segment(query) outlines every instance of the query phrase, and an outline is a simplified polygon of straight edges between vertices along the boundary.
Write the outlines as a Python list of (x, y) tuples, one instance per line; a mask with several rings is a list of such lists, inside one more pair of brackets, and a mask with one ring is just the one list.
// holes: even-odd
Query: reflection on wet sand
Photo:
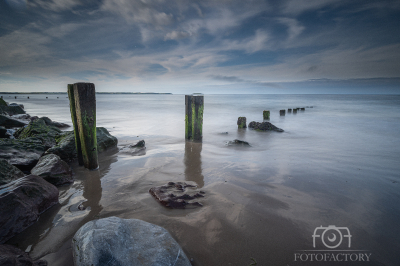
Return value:
[(204, 177), (202, 174), (202, 163), (201, 159), (202, 143), (196, 142), (186, 141), (185, 144), (185, 153), (184, 157), (185, 171), (185, 180), (189, 181), (193, 181), (197, 183), (199, 188), (203, 187), (204, 185)]

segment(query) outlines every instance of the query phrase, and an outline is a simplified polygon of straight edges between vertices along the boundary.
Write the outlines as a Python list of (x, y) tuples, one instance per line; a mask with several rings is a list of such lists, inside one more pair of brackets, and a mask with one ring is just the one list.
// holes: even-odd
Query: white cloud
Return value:
[(258, 51), (265, 50), (269, 48), (268, 44), (269, 36), (267, 32), (263, 30), (259, 29), (255, 32), (255, 35), (246, 39), (238, 41), (224, 40), (221, 46), (221, 50), (243, 50), (247, 53), (253, 53)]
[(285, 18), (287, 17), (283, 18), (278, 18), (277, 20), (288, 27), (288, 33), (287, 42), (291, 42), (294, 40), (304, 31), (305, 27), (301, 25), (300, 24), (296, 19), (290, 18)]
[(187, 32), (181, 31), (173, 31), (168, 33), (167, 33), (164, 38), (164, 40), (179, 40), (190, 36), (191, 34)]
[(30, 7), (39, 7), (53, 11), (57, 12), (71, 9), (82, 4), (82, 2), (78, 0), (61, 0), (63, 1), (57, 0), (52, 0), (48, 1), (42, 0), (35, 0), (33, 1), (28, 1), (29, 8)]
[(344, 1), (340, 0), (291, 0), (287, 1), (283, 11), (284, 13), (289, 14), (297, 15), (307, 11), (312, 11), (329, 5), (338, 4)]

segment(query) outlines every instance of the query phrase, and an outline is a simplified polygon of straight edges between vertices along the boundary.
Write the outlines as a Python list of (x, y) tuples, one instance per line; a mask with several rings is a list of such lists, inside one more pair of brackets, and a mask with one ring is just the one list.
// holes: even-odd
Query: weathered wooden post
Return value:
[(305, 111), (305, 108), (301, 108), (301, 111)]
[(68, 89), (67, 87), (69, 102), (70, 100), (70, 109), (71, 117), (74, 129), (75, 143), (79, 165), (84, 165), (83, 160), (81, 147), (81, 143), (79, 135), (79, 130), (77, 120), (75, 102), (74, 89), (74, 85), (72, 84), (68, 84)]
[(237, 124), (239, 129), (242, 128), (247, 128), (246, 121), (246, 117), (238, 117), (238, 119)]
[(293, 110), (293, 114), (297, 114), (297, 109), (295, 107)]
[(285, 110), (280, 110), (280, 116), (285, 116)]
[(292, 109), (290, 107), (288, 110), (288, 113), (291, 113), (292, 111)]
[(270, 111), (268, 110), (264, 110), (263, 113), (263, 119), (265, 120), (269, 120), (270, 118)]
[(98, 168), (98, 153), (97, 148), (96, 125), (96, 108), (95, 87), (93, 83), (75, 83), (73, 87), (74, 87), (74, 91), (76, 114), (82, 153), (83, 161), (84, 166), (89, 169), (93, 170)]
[(203, 121), (204, 103), (204, 95), (195, 94), (197, 95), (191, 94), (193, 95), (185, 95), (185, 138), (189, 140), (198, 141), (202, 140)]

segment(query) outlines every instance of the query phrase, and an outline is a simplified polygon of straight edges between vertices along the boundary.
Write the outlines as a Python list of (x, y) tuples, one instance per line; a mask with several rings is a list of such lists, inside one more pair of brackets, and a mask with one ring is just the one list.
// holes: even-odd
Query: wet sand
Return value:
[[(372, 263), (354, 262), (350, 265), (396, 265), (400, 258), (399, 227), (400, 215), (399, 178), (394, 154), (384, 152), (388, 143), (380, 143), (381, 151), (374, 143), (374, 133), (358, 134), (364, 127), (363, 123), (357, 124), (357, 131), (353, 126), (353, 122), (335, 114), (326, 119), (325, 115), (318, 117), (318, 109), (306, 113), (309, 117), (299, 114), (278, 119), (276, 125), (284, 129), (285, 133), (239, 130), (233, 125), (224, 130), (207, 125), (203, 143), (184, 142), (184, 138), (158, 135), (136, 137), (141, 132), (132, 132), (130, 136), (117, 133), (120, 148), (144, 138), (146, 142), (146, 152), (138, 157), (112, 150), (99, 155), (99, 170), (89, 171), (73, 162), (74, 184), (60, 188), (60, 205), (53, 207), (41, 216), (37, 223), (9, 241), (24, 250), (32, 244), (31, 257), (47, 259), (50, 265), (72, 265), (71, 238), (82, 225), (91, 220), (112, 216), (140, 219), (166, 228), (182, 247), (188, 257), (193, 259), (193, 265), (249, 265), (257, 260), (257, 265), (311, 265), (293, 260), (296, 252), (314, 249), (312, 235), (316, 227), (332, 225), (349, 227), (352, 235), (351, 249), (370, 251)], [(193, 181), (207, 194), (199, 201), (205, 206), (195, 209), (167, 209), (156, 201), (148, 192), (151, 187), (165, 184), (170, 181)], [(229, 147), (225, 143), (236, 138), (249, 141), (252, 147)], [(347, 263), (331, 262), (314, 265), (347, 265)], [(330, 127), (340, 118), (341, 127)], [(86, 206), (85, 210), (77, 209), (80, 204)], [(228, 136), (220, 133), (229, 130)]]

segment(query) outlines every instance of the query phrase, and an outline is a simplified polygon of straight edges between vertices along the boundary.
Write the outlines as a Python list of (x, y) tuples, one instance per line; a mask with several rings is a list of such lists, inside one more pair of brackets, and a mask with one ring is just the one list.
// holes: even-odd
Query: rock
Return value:
[(145, 155), (146, 153), (145, 141), (144, 140), (140, 140), (135, 144), (134, 145), (130, 144), (120, 149), (120, 152), (125, 153), (127, 153), (131, 155), (138, 156)]
[(18, 106), (22, 108), (23, 109), (24, 109), (24, 105), (23, 104), (11, 103), (10, 102), (9, 106)]
[(9, 136), (7, 133), (7, 129), (5, 127), (1, 126), (0, 127), (0, 138), (8, 138)]
[(59, 186), (68, 183), (72, 183), (73, 181), (72, 173), (71, 169), (67, 163), (63, 161), (60, 157), (54, 154), (49, 154), (40, 158), (38, 162), (35, 167), (31, 170), (31, 174), (39, 176), (43, 178), (47, 181), (56, 186)]
[(29, 114), (20, 114), (16, 115), (13, 115), (13, 118), (16, 119), (20, 119), (29, 120), (30, 122), (30, 118), (31, 118)]
[(67, 124), (54, 121), (53, 122), (50, 118), (46, 117), (42, 117), (39, 119), (43, 119), (45, 121), (46, 125), (50, 126), (54, 126), (60, 128), (69, 127), (69, 125)]
[(91, 265), (95, 266), (106, 265), (124, 266), (143, 265), (161, 265), (190, 266), (191, 264), (180, 246), (164, 228), (147, 222), (135, 219), (122, 219), (115, 217), (110, 217), (88, 222), (77, 231), (72, 240), (72, 247), (75, 266), (82, 266)]
[(284, 132), (284, 130), (279, 128), (275, 126), (269, 122), (261, 122), (263, 123), (253, 121), (249, 123), (249, 128), (252, 128), (258, 131), (267, 131), (271, 130), (279, 132)]
[(8, 106), (7, 102), (5, 102), (3, 98), (0, 98), (0, 107), (4, 107)]
[(238, 117), (237, 124), (239, 129), (240, 128), (244, 128), (248, 127), (246, 125), (246, 117)]
[(129, 145), (130, 148), (134, 148), (135, 147), (140, 148), (145, 147), (145, 141), (143, 140), (138, 141), (135, 145)]
[(0, 113), (0, 126), (3, 126), (7, 128), (14, 127), (22, 127), (26, 125), (26, 124), (18, 120), (12, 118), (8, 116), (2, 115)]
[(21, 250), (13, 246), (9, 245), (0, 245), (0, 265), (9, 266), (48, 266), (47, 261), (43, 260), (39, 260), (33, 261), (31, 257), (28, 254)]
[(0, 186), (4, 185), (12, 181), (24, 176), (24, 173), (14, 166), (8, 163), (7, 160), (1, 159), (0, 160)]
[(248, 142), (236, 139), (232, 141), (230, 141), (226, 144), (229, 146), (234, 145), (236, 145), (251, 146)]
[(9, 115), (24, 114), (26, 113), (21, 106), (17, 105), (9, 105), (9, 106), (2, 104), (4, 105), (0, 105), (0, 110), (8, 114)]
[(21, 232), (34, 223), (39, 217), (39, 215), (52, 206), (58, 203), (58, 189), (53, 185), (49, 183), (40, 177), (31, 175), (18, 179), (0, 187), (0, 243), (3, 243), (15, 235)]
[[(46, 154), (55, 154), (59, 156), (63, 160), (67, 161), (71, 161), (77, 158), (77, 154), (76, 150), (74, 132), (72, 131), (63, 131), (56, 139), (56, 145), (46, 151)], [(102, 127), (97, 127), (96, 130), (97, 144), (97, 148), (99, 153), (117, 146), (118, 142), (117, 138), (109, 134), (108, 130)]]
[(42, 144), (41, 140), (33, 138), (22, 139), (24, 140), (8, 139), (0, 139), (0, 159), (5, 159), (11, 164), (17, 167), (23, 171), (28, 171), (34, 167), (40, 158), (44, 153), (46, 149)]
[[(149, 191), (152, 196), (162, 204), (167, 207), (172, 208), (182, 208), (180, 209), (187, 208), (200, 207), (203, 205), (198, 202), (189, 202), (192, 200), (199, 198), (204, 197), (202, 194), (195, 190), (197, 186), (188, 184), (184, 182), (169, 182), (168, 184), (161, 186), (156, 187), (152, 187)], [(186, 192), (187, 188), (192, 191), (191, 195)]]

